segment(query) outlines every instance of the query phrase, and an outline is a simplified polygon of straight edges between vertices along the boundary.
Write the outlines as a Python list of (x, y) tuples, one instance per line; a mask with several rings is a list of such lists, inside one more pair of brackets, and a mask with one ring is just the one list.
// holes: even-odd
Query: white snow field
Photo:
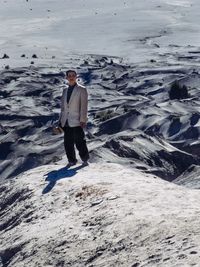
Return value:
[(25, 172), (20, 176), (8, 181), (1, 186), (3, 211), (0, 229), (5, 228), (1, 235), (4, 244), (1, 250), (2, 266), (14, 266), (18, 267), (33, 266), (147, 266), (181, 266), (199, 266), (200, 230), (200, 199), (199, 190), (189, 189), (162, 180), (152, 175), (144, 175), (140, 171), (117, 164), (112, 163), (100, 164), (92, 163), (91, 165), (83, 168), (79, 165), (67, 171), (62, 164), (41, 166)]
[[(57, 1), (53, 0), (0, 0), (0, 17), (1, 21), (0, 34), (0, 43), (2, 56), (5, 53), (9, 55), (10, 59), (0, 61), (1, 65), (10, 63), (13, 66), (22, 66), (30, 64), (32, 54), (37, 52), (38, 58), (37, 63), (42, 64), (46, 61), (49, 65), (60, 61), (65, 62), (66, 55), (101, 54), (112, 56), (121, 56), (127, 60), (133, 62), (141, 62), (154, 56), (157, 57), (159, 53), (187, 50), (187, 46), (199, 46), (200, 40), (200, 29), (199, 18), (200, 2), (197, 0), (180, 1), (168, 0), (157, 0), (153, 1), (145, 0), (140, 1), (126, 0), (61, 0)], [(20, 58), (21, 54), (25, 54), (25, 58)], [(57, 57), (52, 61), (52, 55)]]
[[(200, 266), (200, 193), (200, 174), (199, 170), (200, 156), (200, 25), (199, 21), (200, 2), (196, 0), (72, 0), (0, 0), (0, 179), (0, 267), (114, 267), (181, 267)], [(63, 86), (66, 82), (64, 72), (71, 67), (78, 71), (78, 82), (86, 86), (89, 96), (88, 124), (85, 130), (90, 156), (90, 165), (85, 167), (79, 165), (70, 169), (66, 169), (67, 160), (63, 143), (63, 135), (53, 135), (52, 126), (57, 120), (60, 112), (60, 102)]]

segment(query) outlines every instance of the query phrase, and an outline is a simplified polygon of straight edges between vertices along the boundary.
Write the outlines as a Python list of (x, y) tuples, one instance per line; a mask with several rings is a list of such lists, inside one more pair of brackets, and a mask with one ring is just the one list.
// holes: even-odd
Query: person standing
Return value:
[(66, 154), (68, 161), (67, 167), (76, 165), (77, 161), (75, 149), (76, 145), (79, 155), (84, 165), (88, 165), (89, 154), (86, 142), (84, 130), (86, 126), (87, 122), (88, 100), (88, 94), (86, 88), (82, 85), (77, 82), (77, 71), (69, 69), (66, 73), (66, 78), (68, 81), (68, 86), (64, 88), (62, 93), (61, 100), (61, 109), (58, 126), (63, 129), (64, 133), (64, 145)]

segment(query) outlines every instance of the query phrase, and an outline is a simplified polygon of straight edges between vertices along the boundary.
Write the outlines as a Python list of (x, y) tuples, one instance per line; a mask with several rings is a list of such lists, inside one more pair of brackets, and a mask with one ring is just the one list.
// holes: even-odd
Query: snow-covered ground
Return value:
[(13, 266), (17, 267), (34, 266), (53, 266), (125, 266), (157, 266), (166, 267), (199, 266), (200, 234), (200, 199), (199, 190), (189, 189), (164, 181), (152, 175), (144, 175), (138, 170), (111, 163), (103, 164), (93, 163), (83, 168), (79, 165), (67, 171), (62, 164), (44, 166), (33, 169), (14, 179), (7, 181), (0, 189), (2, 195), (1, 226), (2, 231), (1, 236), (2, 240), (1, 245), (2, 266)]
[[(154, 266), (168, 267), (179, 266), (199, 266), (199, 197), (200, 179), (199, 175), (200, 151), (199, 135), (200, 131), (200, 93), (199, 89), (200, 67), (200, 29), (199, 18), (200, 2), (196, 0), (133, 0), (26, 0), (0, 0), (0, 181), (0, 267), (43, 266), (49, 267), (62, 266), (100, 266), (105, 267), (118, 266), (131, 267)], [(67, 161), (64, 151), (63, 135), (52, 135), (52, 123), (57, 120), (60, 110), (60, 100), (64, 78), (64, 71), (72, 67), (77, 69), (79, 76), (79, 82), (85, 85), (89, 93), (89, 117), (86, 134), (90, 155), (90, 165), (84, 168), (79, 165), (71, 170), (64, 169)], [(189, 95), (184, 99), (169, 99), (170, 87), (176, 79), (181, 86), (187, 86)]]
[[(5, 53), (9, 55), (10, 59), (4, 60), (0, 60), (0, 65), (9, 64), (13, 66), (28, 65), (31, 61), (31, 57), (33, 53), (37, 53), (39, 59), (34, 61), (40, 64), (54, 64), (60, 61), (63, 63), (68, 55), (101, 54), (112, 56), (122, 56), (127, 60), (133, 62), (140, 62), (152, 57), (156, 57), (160, 54), (176, 51), (187, 51), (187, 46), (199, 46), (200, 40), (200, 29), (199, 18), (200, 2), (197, 0), (157, 0), (153, 1), (145, 0), (140, 1), (122, 0), (59, 0), (59, 2), (54, 0), (6, 0), (0, 0), (0, 17), (1, 21), (0, 34), (0, 51), (2, 55)], [(27, 56), (21, 59), (22, 53)], [(56, 60), (52, 60), (52, 56), (56, 56)]]

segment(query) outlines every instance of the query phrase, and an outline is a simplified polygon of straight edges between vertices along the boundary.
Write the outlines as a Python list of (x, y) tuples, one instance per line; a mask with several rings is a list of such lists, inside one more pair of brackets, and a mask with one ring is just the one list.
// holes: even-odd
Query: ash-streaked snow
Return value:
[[(87, 140), (90, 152), (91, 162), (115, 162), (134, 166), (146, 172), (150, 172), (170, 181), (174, 180), (190, 166), (199, 163), (199, 92), (198, 82), (199, 78), (199, 66), (190, 61), (190, 65), (174, 64), (161, 60), (156, 62), (144, 63), (139, 66), (135, 64), (125, 64), (121, 58), (113, 58), (98, 56), (85, 56), (76, 61), (77, 68), (79, 75), (79, 81), (88, 88), (89, 98), (88, 125), (86, 131)], [(63, 143), (63, 135), (54, 136), (52, 130), (52, 125), (58, 118), (60, 111), (60, 99), (64, 82), (64, 71), (71, 66), (67, 63), (61, 68), (34, 67), (10, 69), (1, 71), (1, 92), (0, 107), (2, 112), (0, 116), (1, 120), (0, 144), (1, 154), (1, 179), (13, 177), (24, 171), (37, 166), (58, 161), (63, 157), (67, 164)], [(176, 79), (181, 84), (185, 84), (188, 88), (189, 95), (187, 99), (175, 100), (169, 100), (169, 91), (172, 84)], [(177, 60), (177, 55), (174, 55), (174, 60)], [(200, 56), (195, 54), (197, 59)]]
[(199, 191), (185, 188), (162, 180), (152, 175), (145, 175), (135, 169), (112, 163), (93, 163), (83, 169), (80, 165), (67, 171), (62, 164), (38, 167), (24, 173), (20, 177), (7, 181), (0, 189), (2, 193), (1, 227), (3, 240), (1, 250), (3, 266), (11, 266), (20, 267), (25, 266), (122, 266), (157, 266), (161, 267), (198, 266), (199, 260), (200, 236), (199, 228), (200, 222)]
[[(200, 29), (199, 18), (200, 2), (196, 0), (142, 0), (138, 1), (122, 0), (58, 0), (0, 0), (0, 183), (1, 215), (0, 267), (43, 266), (49, 267), (62, 266), (107, 266), (140, 267), (145, 266), (178, 267), (199, 266), (199, 197), (200, 179), (199, 175), (200, 149), (199, 137), (200, 117), (199, 83), (200, 73)], [(60, 111), (60, 99), (64, 81), (64, 72), (71, 67), (78, 70), (78, 81), (86, 86), (89, 96), (88, 126), (85, 131), (90, 154), (90, 165), (84, 168), (79, 165), (67, 171), (65, 167), (67, 161), (63, 144), (63, 135), (52, 135), (52, 125), (58, 118)], [(169, 99), (169, 92), (175, 81), (188, 89), (188, 96), (183, 99)]]

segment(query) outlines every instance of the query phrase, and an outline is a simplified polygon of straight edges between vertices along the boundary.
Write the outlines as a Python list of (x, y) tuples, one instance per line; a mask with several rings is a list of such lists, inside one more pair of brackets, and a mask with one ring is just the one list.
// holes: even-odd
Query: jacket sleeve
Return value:
[(80, 122), (85, 122), (86, 124), (87, 120), (88, 104), (88, 95), (87, 90), (86, 88), (82, 88), (81, 92), (80, 107)]

